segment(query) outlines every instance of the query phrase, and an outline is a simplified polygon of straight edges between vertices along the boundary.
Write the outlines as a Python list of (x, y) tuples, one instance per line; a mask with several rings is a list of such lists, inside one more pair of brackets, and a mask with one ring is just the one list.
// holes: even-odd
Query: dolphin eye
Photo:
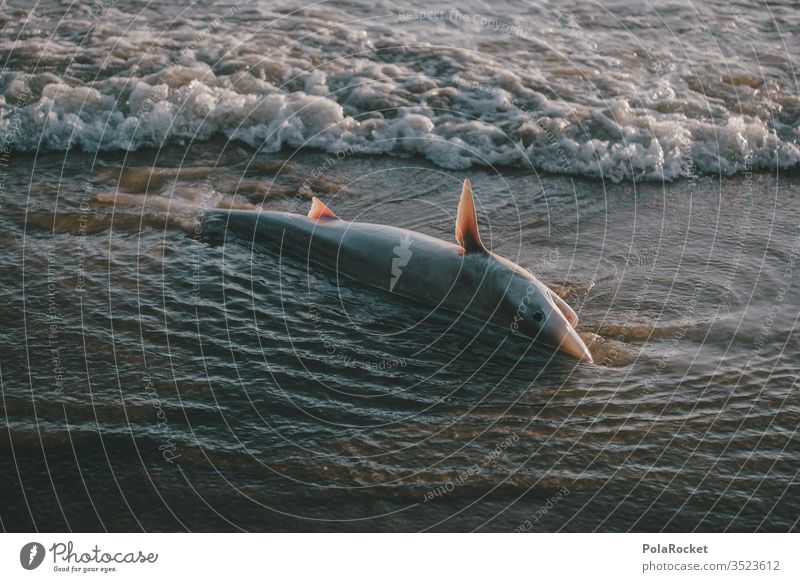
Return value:
[(532, 314), (532, 316), (533, 320), (538, 323), (540, 323), (543, 321), (544, 317), (543, 313), (541, 311), (537, 311)]

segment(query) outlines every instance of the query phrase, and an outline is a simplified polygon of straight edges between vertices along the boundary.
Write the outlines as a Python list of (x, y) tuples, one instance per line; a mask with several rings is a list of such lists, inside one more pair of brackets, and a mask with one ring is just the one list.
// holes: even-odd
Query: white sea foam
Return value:
[[(727, 70), (722, 83), (707, 56), (692, 55), (696, 62), (674, 63), (655, 73), (650, 65), (665, 56), (651, 39), (651, 60), (628, 56), (608, 30), (582, 31), (573, 19), (565, 29), (563, 15), (545, 14), (551, 24), (530, 37), (480, 27), (480, 19), (405, 21), (390, 14), (374, 22), (348, 24), (345, 13), (323, 7), (292, 15), (232, 8), (199, 21), (177, 13), (174, 26), (157, 28), (158, 14), (147, 14), (137, 21), (118, 3), (99, 16), (73, 15), (72, 28), (91, 27), (91, 42), (68, 33), (48, 42), (36, 36), (0, 48), (21, 55), (17, 63), (0, 73), (0, 135), (12, 135), (15, 148), (31, 151), (38, 149), (132, 150), (224, 136), (273, 153), (284, 147), (313, 147), (333, 152), (358, 145), (365, 154), (420, 155), (445, 168), (463, 169), (474, 165), (510, 165), (613, 179), (671, 179), (698, 174), (796, 166), (800, 160), (797, 94), (777, 80)], [(458, 45), (465, 29), (485, 46), (480, 52)], [(596, 37), (607, 42), (609, 55), (581, 46)], [(428, 44), (440, 37), (447, 47)], [(709, 76), (698, 80), (695, 67)], [(51, 61), (45, 73), (35, 68)]]

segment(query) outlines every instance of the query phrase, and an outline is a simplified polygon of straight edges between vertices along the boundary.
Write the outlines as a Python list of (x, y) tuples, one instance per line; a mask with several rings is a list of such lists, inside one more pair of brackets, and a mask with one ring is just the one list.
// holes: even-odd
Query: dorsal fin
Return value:
[(477, 218), (471, 186), (469, 179), (465, 179), (462, 190), (457, 215), (455, 233), (455, 237), (458, 244), (464, 249), (465, 253), (480, 252), (485, 252), (486, 250), (482, 243), (478, 229)]
[(322, 218), (331, 218), (335, 219), (338, 218), (320, 199), (315, 196), (312, 199), (312, 205), (308, 213), (308, 218), (314, 220), (318, 220)]

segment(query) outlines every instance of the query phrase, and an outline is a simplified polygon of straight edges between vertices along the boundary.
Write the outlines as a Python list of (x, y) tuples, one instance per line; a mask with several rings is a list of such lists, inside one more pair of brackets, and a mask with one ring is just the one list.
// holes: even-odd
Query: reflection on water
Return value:
[[(794, 529), (797, 520), (798, 402), (792, 395), (800, 346), (797, 339), (798, 184), (796, 176), (711, 179), (668, 185), (616, 185), (508, 170), (501, 175), (471, 170), (485, 241), (495, 250), (537, 273), (580, 311), (580, 329), (599, 365), (576, 365), (530, 345), (512, 345), (501, 335), (349, 283), (241, 239), (207, 240), (194, 233), (203, 208), (256, 205), (304, 211), (307, 204), (306, 177), (325, 160), (321, 153), (298, 153), (289, 160), (235, 151), (208, 165), (219, 145), (196, 149), (197, 166), (177, 163), (178, 151), (106, 156), (93, 171), (91, 160), (76, 153), (62, 171), (48, 155), (16, 158), (0, 223), (5, 268), (2, 363), (5, 467), (3, 526), (12, 529), (94, 529), (513, 530), (528, 520), (533, 530)], [(326, 172), (326, 199), (342, 218), (396, 224), (451, 240), (460, 178), (420, 161), (355, 157)], [(530, 521), (543, 504), (565, 490), (554, 509)]]

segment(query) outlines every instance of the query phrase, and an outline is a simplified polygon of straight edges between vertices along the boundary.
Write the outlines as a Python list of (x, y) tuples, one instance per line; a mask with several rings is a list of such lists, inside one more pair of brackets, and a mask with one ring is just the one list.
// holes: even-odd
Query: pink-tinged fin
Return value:
[(462, 189), (457, 215), (455, 234), (456, 241), (463, 249), (465, 253), (482, 252), (486, 251), (479, 234), (477, 219), (471, 185), (469, 179), (465, 179)]
[(318, 220), (322, 218), (336, 219), (338, 218), (318, 197), (312, 197), (312, 205), (307, 216), (313, 220)]
[(579, 320), (577, 315), (571, 307), (553, 291), (548, 289), (550, 296), (555, 304), (569, 323), (573, 328), (577, 326)]

